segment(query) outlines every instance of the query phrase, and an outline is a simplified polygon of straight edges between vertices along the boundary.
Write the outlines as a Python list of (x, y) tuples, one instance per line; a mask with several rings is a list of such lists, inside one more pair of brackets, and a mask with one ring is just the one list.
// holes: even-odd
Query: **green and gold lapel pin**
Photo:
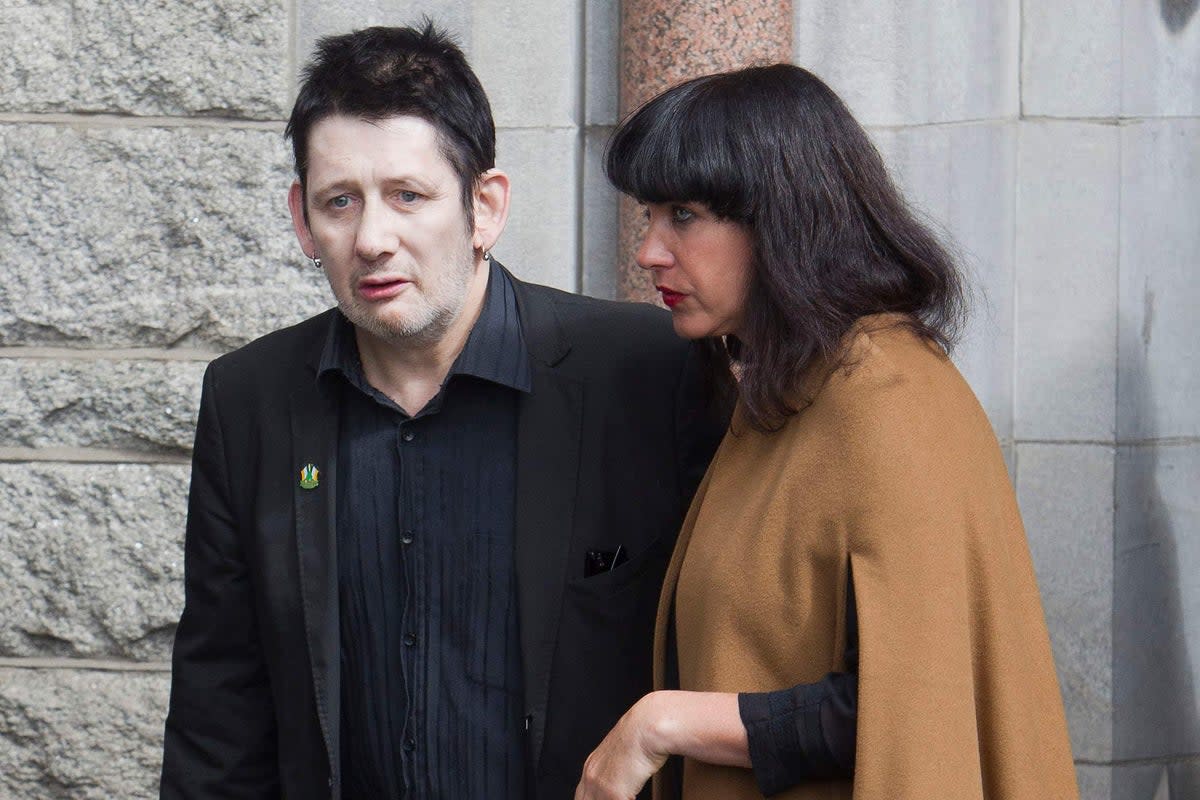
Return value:
[(314, 464), (310, 463), (300, 469), (300, 487), (304, 489), (314, 489), (318, 487), (319, 483), (319, 470)]

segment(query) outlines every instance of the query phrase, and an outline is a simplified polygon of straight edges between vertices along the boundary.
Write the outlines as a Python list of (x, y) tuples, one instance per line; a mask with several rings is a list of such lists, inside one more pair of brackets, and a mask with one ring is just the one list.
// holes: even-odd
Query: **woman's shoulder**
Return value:
[(863, 461), (891, 460), (902, 457), (911, 464), (926, 461), (934, 452), (948, 457), (955, 453), (997, 446), (989, 420), (966, 381), (942, 348), (917, 332), (906, 316), (890, 314), (865, 317), (858, 322), (845, 339), (842, 356), (813, 399), (811, 411), (827, 433), (836, 438), (845, 457), (861, 466)]
[(977, 405), (973, 394), (948, 355), (938, 344), (919, 333), (910, 317), (900, 314), (881, 314), (861, 318), (844, 337), (839, 354), (818, 395), (821, 399), (856, 406), (863, 404), (880, 405), (904, 414), (906, 405), (932, 403), (939, 405), (956, 402)]

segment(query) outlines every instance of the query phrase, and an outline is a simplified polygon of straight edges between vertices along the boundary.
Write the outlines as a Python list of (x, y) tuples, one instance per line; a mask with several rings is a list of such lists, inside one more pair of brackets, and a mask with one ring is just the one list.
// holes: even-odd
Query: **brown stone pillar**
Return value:
[[(755, 64), (790, 61), (792, 45), (792, 0), (622, 0), (621, 42), (620, 113), (623, 118), (659, 92), (689, 77)], [(620, 207), (619, 292), (623, 299), (651, 301), (658, 299), (648, 274), (634, 263), (634, 255), (644, 232), (644, 220), (635, 203), (622, 196)]]

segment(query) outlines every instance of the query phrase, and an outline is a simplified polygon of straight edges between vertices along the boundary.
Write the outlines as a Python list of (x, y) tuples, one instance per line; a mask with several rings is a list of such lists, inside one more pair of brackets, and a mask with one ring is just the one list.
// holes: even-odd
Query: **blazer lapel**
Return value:
[(529, 722), (533, 763), (536, 768), (543, 748), (550, 672), (558, 634), (578, 480), (584, 387), (580, 380), (564, 375), (554, 367), (570, 352), (550, 301), (530, 294), (514, 279), (521, 316), (522, 332), (533, 360), (531, 393), (523, 398), (519, 407), (516, 474), (515, 557), (526, 710), (533, 717)]
[[(314, 379), (313, 388), (297, 390), (291, 397), (292, 456), (297, 478), (293, 485), (296, 538), (302, 607), (318, 715), (330, 760), (331, 774), (337, 774), (339, 724), (340, 720), (340, 662), (338, 610), (335, 508), (338, 409), (329, 393), (318, 389)], [(302, 483), (300, 471), (310, 465), (314, 466), (318, 473)]]

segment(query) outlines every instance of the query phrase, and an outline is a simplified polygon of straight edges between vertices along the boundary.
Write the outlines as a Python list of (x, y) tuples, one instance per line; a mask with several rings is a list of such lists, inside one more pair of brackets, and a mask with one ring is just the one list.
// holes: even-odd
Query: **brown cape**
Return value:
[[(746, 424), (740, 408), (692, 504), (669, 568), (660, 604), (655, 647), (656, 686), (664, 687), (669, 615), (674, 613), (680, 689), (728, 692), (765, 691), (818, 680), (827, 672), (844, 670), (846, 580), (853, 575), (860, 639), (857, 755), (855, 780), (805, 783), (777, 797), (871, 800), (1075, 800), (1077, 792), (1063, 709), (1030, 555), (1004, 461), (986, 415), (946, 355), (905, 328), (896, 315), (863, 319), (847, 337), (847, 360), (837, 370), (812, 370), (805, 387), (813, 403), (774, 434), (757, 433)], [(751, 771), (683, 761), (684, 799), (761, 798)], [(670, 795), (666, 780), (657, 780), (656, 798)]]

